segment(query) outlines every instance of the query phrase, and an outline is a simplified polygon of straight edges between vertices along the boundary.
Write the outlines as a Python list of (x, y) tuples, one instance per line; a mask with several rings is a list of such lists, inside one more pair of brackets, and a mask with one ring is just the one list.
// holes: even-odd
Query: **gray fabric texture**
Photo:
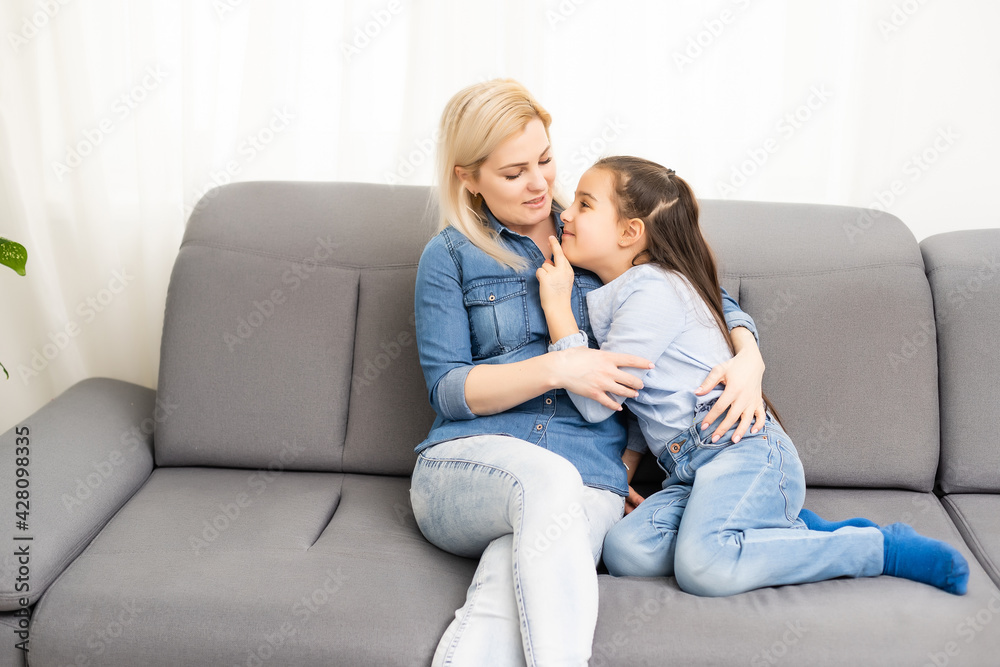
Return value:
[[(1000, 587), (1000, 496), (993, 494), (951, 494), (943, 497), (943, 502), (958, 529), (985, 570)], [(1000, 633), (1000, 628), (996, 628), (995, 632)]]
[(997, 331), (1000, 320), (1000, 228), (944, 233), (924, 239), (921, 246), (934, 299), (940, 372), (941, 428), (941, 464), (938, 482), (946, 493), (1000, 492), (1000, 450), (996, 435), (1000, 428), (1000, 412), (997, 408), (996, 379), (1000, 373), (1000, 348), (997, 344)]
[[(967, 596), (955, 596), (922, 584), (891, 577), (856, 579), (843, 578), (824, 582), (762, 589), (727, 598), (702, 598), (680, 592), (673, 577), (654, 579), (600, 577), (600, 614), (590, 667), (613, 665), (797, 665), (933, 665), (931, 655), (949, 665), (993, 666), (1000, 651), (1000, 592), (972, 556), (934, 494), (883, 490), (845, 490), (824, 488), (809, 491), (806, 506), (832, 519), (864, 515), (882, 524), (906, 520), (923, 533), (955, 545), (969, 559), (972, 570)], [(967, 621), (979, 614), (993, 622), (976, 626)]]
[(91, 646), (112, 627), (118, 636), (103, 640), (99, 664), (124, 666), (229, 665), (253, 664), (253, 656), (270, 665), (425, 665), (463, 597), (477, 563), (439, 551), (422, 537), (409, 510), (409, 479), (347, 474), (180, 468), (160, 468), (39, 602), (32, 628), (32, 662), (41, 665), (67, 665), (97, 658)]
[[(169, 418), (170, 401), (154, 401), (153, 390), (117, 380), (94, 378), (77, 383), (0, 437), (0, 449), (5, 455), (4, 474), (0, 475), (0, 497), (9, 500), (10, 516), (0, 523), (0, 538), (4, 545), (0, 566), (0, 610), (18, 610), (20, 598), (26, 595), (32, 605), (146, 479), (152, 468), (151, 435), (155, 418)], [(28, 430), (29, 471), (27, 530), (17, 529), (15, 521), (15, 454), (18, 441), (17, 429)], [(20, 557), (14, 553), (26, 545), (28, 550), (28, 579), (29, 591), (17, 591)], [(14, 540), (27, 536), (32, 540)]]
[[(13, 613), (0, 613), (0, 667), (25, 667), (25, 653), (16, 646), (25, 639), (17, 633), (22, 630), (20, 623), (23, 617)], [(31, 650), (30, 635), (29, 637), (28, 649)]]
[[(338, 183), (239, 183), (218, 189), (201, 202), (190, 219), (168, 290), (158, 390), (183, 397), (177, 418), (156, 426), (156, 464), (267, 467), (288, 444), (303, 449), (285, 468), (305, 470), (409, 473), (415, 460), (411, 447), (426, 435), (432, 416), (422, 388), (412, 335), (412, 294), (416, 263), (434, 225), (424, 219), (429, 189)], [(349, 410), (362, 421), (349, 436)], [(386, 420), (387, 405), (399, 415)], [(394, 344), (400, 345), (399, 357), (393, 358)], [(348, 438), (353, 451), (344, 451)]]
[[(739, 279), (738, 302), (757, 322), (765, 364), (764, 390), (776, 405), (804, 463), (808, 483), (813, 486), (896, 487), (928, 492), (933, 486), (938, 457), (937, 360), (933, 341), (908, 359), (906, 343), (919, 330), (922, 322), (933, 321), (932, 302), (918, 245), (909, 229), (893, 216), (846, 207), (709, 200), (702, 203), (702, 227), (718, 258), (723, 285), (733, 278)], [(859, 224), (867, 230), (858, 235)]]

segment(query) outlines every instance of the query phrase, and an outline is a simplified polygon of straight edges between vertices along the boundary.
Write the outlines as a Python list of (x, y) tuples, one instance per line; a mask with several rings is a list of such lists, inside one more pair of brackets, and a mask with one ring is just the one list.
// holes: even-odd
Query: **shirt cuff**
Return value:
[(478, 416), (470, 410), (465, 397), (465, 384), (468, 375), (475, 366), (470, 364), (457, 367), (445, 374), (439, 382), (437, 388), (439, 403), (443, 413), (441, 416), (450, 420), (468, 420)]
[(577, 333), (564, 337), (548, 346), (548, 352), (562, 351), (574, 347), (589, 347), (589, 341), (587, 335), (584, 331), (580, 330)]
[(633, 417), (627, 421), (627, 442), (626, 449), (644, 454), (649, 451), (648, 445), (639, 425), (637, 421)]
[(760, 341), (756, 327), (752, 320), (748, 318), (735, 317), (727, 320), (727, 327), (730, 332), (737, 327), (743, 327), (749, 330), (753, 335), (759, 347)]

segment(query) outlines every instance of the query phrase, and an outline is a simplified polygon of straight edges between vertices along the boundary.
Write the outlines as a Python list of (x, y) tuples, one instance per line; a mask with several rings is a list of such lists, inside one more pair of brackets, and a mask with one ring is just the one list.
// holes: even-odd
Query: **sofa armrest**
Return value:
[(79, 382), (0, 437), (0, 542), (4, 556), (0, 557), (0, 610), (21, 609), (23, 598), (32, 605), (145, 481), (153, 469), (152, 436), (155, 421), (167, 418), (173, 407), (157, 399), (154, 390), (118, 380), (97, 378)]

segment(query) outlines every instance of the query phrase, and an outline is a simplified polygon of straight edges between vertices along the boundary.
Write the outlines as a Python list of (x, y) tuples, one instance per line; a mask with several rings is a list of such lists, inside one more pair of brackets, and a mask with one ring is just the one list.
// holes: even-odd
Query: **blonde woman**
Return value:
[[(598, 350), (588, 323), (585, 294), (602, 285), (594, 273), (577, 270), (569, 298), (592, 346), (548, 353), (549, 338), (535, 274), (548, 255), (548, 236), (562, 237), (561, 206), (553, 201), (556, 170), (548, 133), (551, 118), (526, 89), (513, 80), (495, 80), (470, 86), (453, 96), (442, 116), (438, 166), (441, 231), (427, 245), (419, 263), (415, 299), (418, 350), (436, 419), (427, 439), (420, 443), (411, 486), (411, 502), (420, 529), (430, 542), (454, 554), (481, 559), (465, 600), (437, 647), (433, 665), (587, 665), (598, 611), (596, 568), (605, 534), (621, 518), (630, 489), (625, 463), (626, 427), (620, 417), (588, 425), (566, 392), (592, 398), (611, 409), (621, 409), (608, 393), (634, 398), (643, 384), (623, 368), (651, 368), (650, 360)], [(699, 389), (703, 394), (721, 382), (727, 387), (704, 423), (719, 422), (715, 433), (722, 436), (736, 424), (735, 439), (765, 420), (760, 384), (764, 366), (755, 342), (753, 321), (723, 292), (724, 308), (737, 353), (733, 359), (713, 370)]]

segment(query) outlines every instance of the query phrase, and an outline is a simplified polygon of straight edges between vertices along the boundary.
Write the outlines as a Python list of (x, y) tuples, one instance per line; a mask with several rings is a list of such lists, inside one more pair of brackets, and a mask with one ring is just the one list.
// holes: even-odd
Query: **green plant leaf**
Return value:
[(3, 365), (4, 364), (0, 363), (0, 369), (2, 369), (5, 374), (7, 380), (8, 378), (9, 380), (9, 374), (6, 369)]
[(22, 245), (16, 242), (0, 237), (0, 264), (4, 265), (9, 267), (21, 276), (25, 276), (25, 268), (28, 257), (27, 249)]

